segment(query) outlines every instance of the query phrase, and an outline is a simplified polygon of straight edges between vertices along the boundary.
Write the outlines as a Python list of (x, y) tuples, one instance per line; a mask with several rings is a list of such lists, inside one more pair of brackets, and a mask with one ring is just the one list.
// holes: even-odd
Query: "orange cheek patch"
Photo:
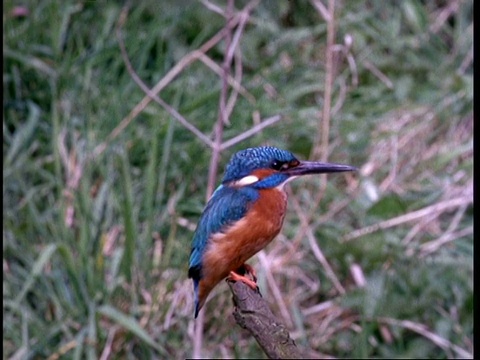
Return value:
[(258, 169), (253, 172), (252, 175), (256, 176), (259, 180), (261, 180), (275, 173), (277, 173), (278, 172), (272, 169)]

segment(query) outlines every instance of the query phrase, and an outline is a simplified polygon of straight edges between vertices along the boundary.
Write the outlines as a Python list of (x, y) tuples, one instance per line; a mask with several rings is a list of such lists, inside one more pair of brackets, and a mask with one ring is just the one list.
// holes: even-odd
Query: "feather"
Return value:
[(258, 191), (251, 188), (234, 188), (220, 185), (216, 190), (210, 199), (200, 219), (195, 231), (189, 264), (188, 276), (193, 279), (195, 296), (195, 314), (197, 315), (199, 309), (198, 288), (198, 284), (202, 276), (202, 258), (211, 237), (215, 234), (220, 233), (235, 222), (244, 217), (246, 213), (253, 203), (258, 197)]

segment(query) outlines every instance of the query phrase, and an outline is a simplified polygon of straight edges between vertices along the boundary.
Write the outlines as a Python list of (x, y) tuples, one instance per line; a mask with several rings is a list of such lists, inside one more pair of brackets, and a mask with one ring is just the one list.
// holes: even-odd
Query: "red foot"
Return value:
[(257, 285), (254, 281), (243, 275), (240, 275), (233, 271), (230, 271), (230, 273), (228, 277), (227, 276), (227, 281), (232, 281), (237, 282), (235, 281), (240, 281), (244, 283), (250, 287), (254, 290), (258, 290), (258, 286)]
[(256, 284), (257, 280), (256, 273), (255, 269), (251, 266), (249, 264), (245, 263), (244, 265), (243, 263), (243, 268), (245, 273), (249, 273), (252, 277), (252, 279)]

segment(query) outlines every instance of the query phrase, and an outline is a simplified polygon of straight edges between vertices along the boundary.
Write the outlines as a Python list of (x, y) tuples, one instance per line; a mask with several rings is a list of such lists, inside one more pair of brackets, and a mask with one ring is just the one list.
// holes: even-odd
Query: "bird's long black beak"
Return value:
[(328, 163), (308, 161), (301, 161), (298, 166), (293, 167), (288, 169), (284, 171), (291, 176), (298, 176), (310, 174), (315, 174), (330, 173), (341, 172), (354, 171), (358, 170), (357, 168), (352, 166), (340, 164), (332, 163)]

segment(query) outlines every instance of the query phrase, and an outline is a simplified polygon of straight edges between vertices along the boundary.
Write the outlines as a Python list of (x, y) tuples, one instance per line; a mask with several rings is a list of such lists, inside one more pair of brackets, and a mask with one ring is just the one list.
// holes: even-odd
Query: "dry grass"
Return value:
[[(130, 8), (110, 4), (100, 9), (96, 4), (64, 5), (42, 2), (47, 12), (6, 3), (4, 88), (6, 92), (4, 116), (4, 350), (8, 358), (149, 358), (203, 356), (229, 358), (262, 356), (255, 342), (235, 324), (227, 285), (220, 284), (195, 323), (191, 283), (185, 276), (191, 235), (205, 200), (218, 182), (217, 175), (233, 149), (266, 143), (290, 149), (300, 156), (350, 163), (360, 168), (360, 173), (299, 180), (289, 188), (289, 208), (283, 233), (251, 261), (259, 273), (259, 287), (274, 311), (289, 328), (298, 345), (310, 347), (314, 357), (473, 357), (473, 101), (470, 83), (473, 60), (471, 5), (466, 1), (425, 4), (413, 0), (379, 9), (376, 5), (313, 1), (269, 3), (255, 0), (220, 3), (202, 0), (176, 17), (174, 7), (164, 13), (149, 2)], [(52, 27), (53, 36), (29, 31), (34, 23)]]

